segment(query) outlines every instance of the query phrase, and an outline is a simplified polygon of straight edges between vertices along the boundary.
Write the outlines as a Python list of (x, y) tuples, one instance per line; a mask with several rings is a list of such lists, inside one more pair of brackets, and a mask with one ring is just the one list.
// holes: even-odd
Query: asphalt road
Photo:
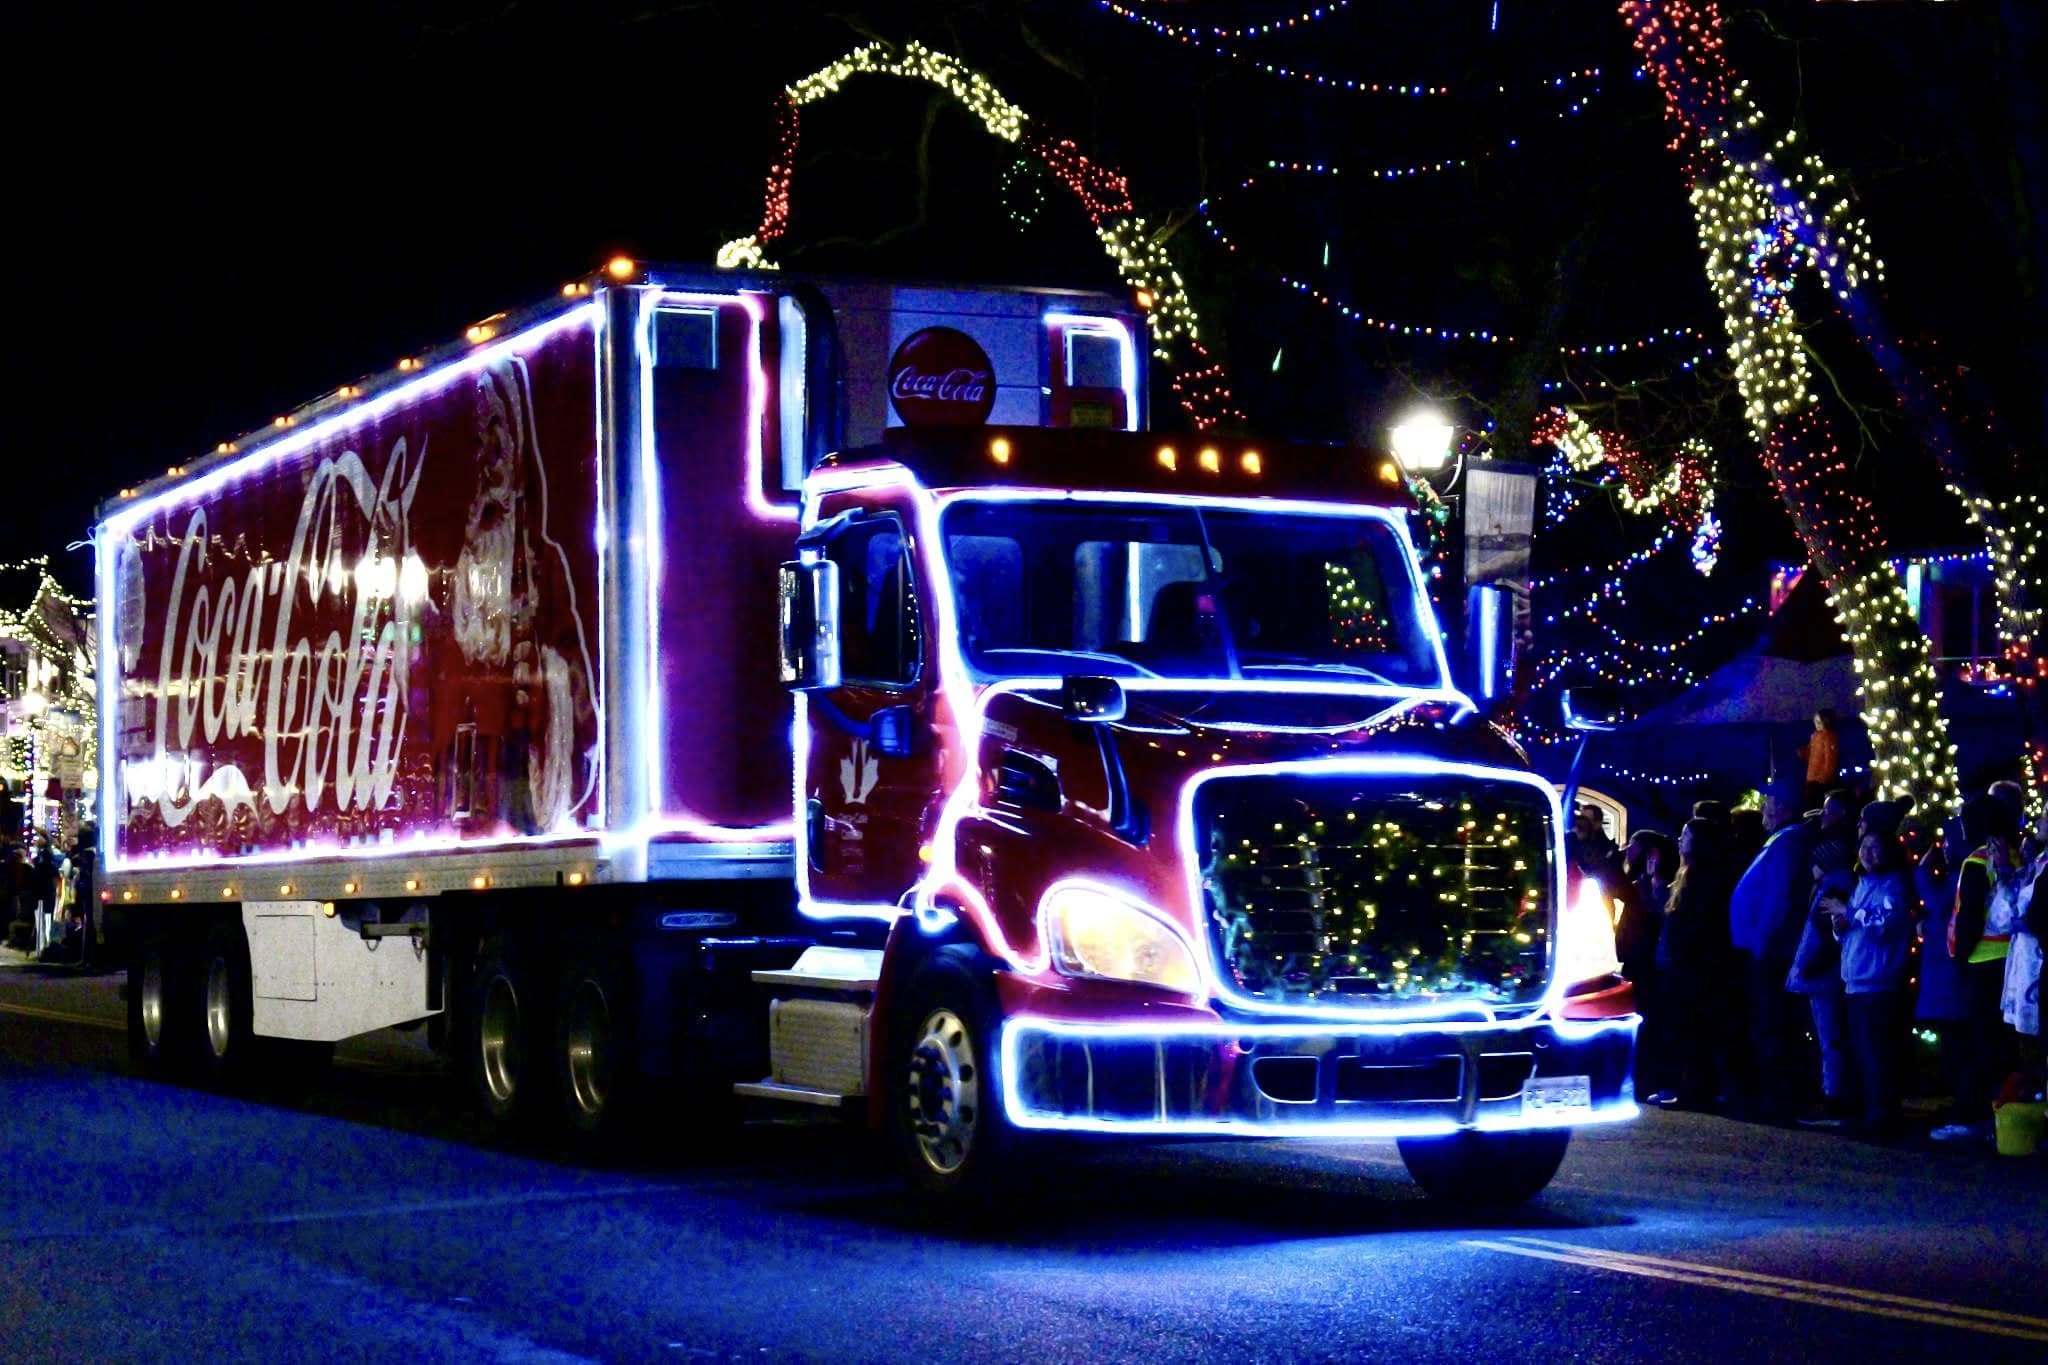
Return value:
[(606, 1169), (495, 1139), (465, 1113), (440, 1067), (411, 1036), (382, 1035), (346, 1046), (334, 1077), (313, 1094), (239, 1099), (136, 1080), (122, 1054), (118, 982), (0, 968), (0, 1360), (444, 1359), (1227, 1360), (1971, 1361), (2048, 1359), (2048, 1158), (2025, 1161), (1663, 1113), (1580, 1136), (1551, 1190), (1516, 1215), (1474, 1220), (1422, 1200), (1388, 1144), (1181, 1145), (1097, 1150), (1061, 1163), (999, 1224), (962, 1230), (921, 1223), (869, 1146), (832, 1128), (757, 1122), (707, 1151), (665, 1140)]

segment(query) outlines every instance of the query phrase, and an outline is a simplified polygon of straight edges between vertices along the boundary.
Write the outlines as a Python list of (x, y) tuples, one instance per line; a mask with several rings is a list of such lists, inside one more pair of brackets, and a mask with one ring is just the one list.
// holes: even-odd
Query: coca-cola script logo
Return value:
[(979, 345), (968, 335), (949, 327), (929, 327), (913, 333), (896, 349), (889, 366), (889, 391), (892, 404), (906, 425), (979, 425), (986, 421), (994, 406), (996, 384), (992, 363)]

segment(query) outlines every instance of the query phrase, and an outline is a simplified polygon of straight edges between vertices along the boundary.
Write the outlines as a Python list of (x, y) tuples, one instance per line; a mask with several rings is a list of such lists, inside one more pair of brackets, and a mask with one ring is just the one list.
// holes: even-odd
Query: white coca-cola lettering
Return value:
[[(424, 589), (411, 552), (409, 516), (425, 456), (413, 459), (403, 437), (394, 443), (379, 481), (353, 450), (321, 461), (311, 473), (286, 558), (208, 581), (209, 521), (206, 507), (195, 508), (186, 524), (164, 609), (158, 685), (154, 699), (154, 791), (131, 791), (132, 800), (153, 800), (166, 827), (179, 827), (208, 796), (234, 806), (262, 799), (275, 815), (301, 799), (308, 814), (322, 809), (330, 788), (337, 810), (366, 812), (386, 805), (393, 789), (408, 719), (407, 656), (412, 614)], [(260, 788), (231, 763), (204, 773), (191, 752), (196, 730), (206, 746), (260, 732), (265, 757)], [(316, 611), (332, 600), (348, 614), (348, 630), (331, 629), (316, 643), (295, 611)]]
[(894, 398), (979, 404), (986, 395), (993, 375), (988, 371), (955, 367), (943, 373), (923, 373), (913, 366), (906, 366), (895, 372), (891, 382), (891, 393)]

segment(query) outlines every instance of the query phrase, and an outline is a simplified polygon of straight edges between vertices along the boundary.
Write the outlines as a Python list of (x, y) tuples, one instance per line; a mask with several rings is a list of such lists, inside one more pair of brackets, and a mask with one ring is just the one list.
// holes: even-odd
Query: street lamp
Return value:
[(1442, 469), (1451, 458), (1454, 428), (1436, 413), (1425, 410), (1413, 413), (1399, 421), (1391, 430), (1392, 449), (1404, 471), (1411, 474), (1427, 474)]

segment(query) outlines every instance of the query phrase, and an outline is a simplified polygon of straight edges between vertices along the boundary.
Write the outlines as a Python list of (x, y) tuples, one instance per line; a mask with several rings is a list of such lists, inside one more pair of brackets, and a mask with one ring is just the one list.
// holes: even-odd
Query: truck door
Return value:
[(921, 876), (924, 816), (937, 795), (942, 755), (933, 733), (935, 659), (928, 657), (928, 630), (913, 542), (904, 517), (894, 510), (867, 510), (840, 528), (821, 550), (838, 567), (841, 686), (807, 694), (804, 718), (808, 739), (801, 820), (810, 902), (820, 907), (893, 907)]

